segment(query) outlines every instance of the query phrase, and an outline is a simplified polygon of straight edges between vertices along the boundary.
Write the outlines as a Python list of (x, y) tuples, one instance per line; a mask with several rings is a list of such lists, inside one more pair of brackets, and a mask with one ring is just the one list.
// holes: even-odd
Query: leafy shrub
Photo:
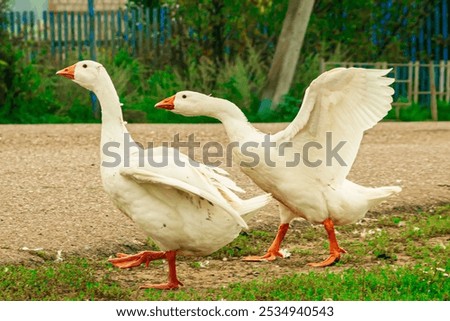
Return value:
[(438, 101), (438, 119), (441, 121), (450, 121), (450, 102), (440, 101)]
[(219, 69), (217, 77), (217, 83), (214, 89), (214, 95), (233, 101), (238, 106), (246, 113), (252, 114), (257, 112), (259, 105), (259, 98), (260, 92), (266, 80), (266, 76), (268, 72), (266, 66), (262, 63), (261, 54), (251, 47), (247, 48), (246, 60), (238, 57), (234, 62), (226, 61), (224, 67)]
[(18, 123), (44, 123), (42, 122), (52, 123), (69, 122), (70, 118), (66, 117), (58, 112), (61, 108), (60, 102), (55, 99), (54, 80), (47, 75), (48, 70), (40, 70), (35, 64), (22, 64), (23, 58), (22, 53), (19, 51), (15, 53), (13, 65), (14, 71), (12, 78), (12, 85), (6, 93), (5, 101), (0, 113), (0, 122), (5, 123), (9, 122)]
[[(179, 70), (172, 66), (166, 66), (157, 70), (153, 70), (143, 62), (134, 58), (125, 50), (120, 52), (113, 58), (105, 56), (99, 58), (110, 74), (123, 105), (124, 118), (129, 122), (177, 123), (204, 122), (217, 122), (217, 120), (205, 117), (190, 118), (154, 108), (155, 103), (182, 90), (194, 90), (230, 100), (240, 107), (252, 122), (291, 122), (297, 114), (306, 88), (319, 72), (320, 59), (316, 54), (305, 57), (304, 63), (299, 65), (291, 90), (283, 99), (276, 111), (271, 111), (264, 114), (258, 114), (260, 92), (266, 80), (267, 66), (261, 61), (261, 54), (249, 45), (244, 56), (233, 60), (225, 60), (220, 68), (206, 57), (196, 60), (192, 59), (184, 70)], [(10, 87), (0, 99), (0, 123), (91, 123), (100, 121), (100, 109), (98, 105), (84, 89), (54, 75), (57, 68), (44, 62), (30, 64), (25, 62), (24, 55), (21, 51), (11, 51), (13, 61), (6, 63), (7, 69), (13, 71)], [(432, 119), (429, 108), (416, 104), (400, 109), (399, 119), (406, 121), (418, 121)], [(450, 103), (438, 102), (439, 120), (450, 120)], [(394, 108), (385, 118), (397, 120)], [(5, 70), (5, 65), (0, 58), (0, 69)]]
[[(396, 114), (395, 107), (389, 112), (385, 119), (390, 120), (413, 121), (426, 121), (432, 119), (431, 114), (429, 106), (425, 106), (415, 103), (414, 103), (409, 106), (399, 108), (399, 112), (398, 119)], [(438, 101), (438, 121), (446, 121), (450, 120), (450, 103), (443, 101)]]

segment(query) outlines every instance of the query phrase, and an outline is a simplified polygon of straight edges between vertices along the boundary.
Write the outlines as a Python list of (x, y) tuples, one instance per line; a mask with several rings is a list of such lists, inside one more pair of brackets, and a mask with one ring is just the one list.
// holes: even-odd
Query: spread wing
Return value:
[[(306, 91), (304, 99), (300, 110), (293, 122), (284, 130), (276, 134), (274, 138), (277, 142), (292, 141), (296, 150), (301, 149), (309, 142), (319, 143), (323, 147), (319, 149), (317, 144), (310, 148), (312, 161), (321, 160), (320, 171), (316, 171), (320, 178), (328, 182), (341, 182), (347, 176), (356, 157), (364, 131), (376, 125), (388, 112), (391, 108), (392, 98), (394, 91), (390, 86), (395, 79), (386, 77), (390, 70), (367, 69), (361, 68), (337, 68), (324, 73), (312, 82)], [(339, 147), (338, 153), (344, 164), (335, 162), (330, 164), (327, 155), (335, 147)]]

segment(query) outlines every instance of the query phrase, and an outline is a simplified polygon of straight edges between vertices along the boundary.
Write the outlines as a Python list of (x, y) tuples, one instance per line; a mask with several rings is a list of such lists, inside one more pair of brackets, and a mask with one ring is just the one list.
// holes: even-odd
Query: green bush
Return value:
[(450, 121), (450, 102), (440, 101), (438, 101), (438, 119), (441, 121)]
[[(396, 113), (395, 108), (392, 109), (384, 119), (390, 120), (411, 121), (427, 121), (432, 119), (430, 107), (422, 105), (415, 103), (408, 106), (399, 108), (398, 119)], [(450, 121), (450, 103), (443, 101), (438, 101), (438, 121)]]
[(23, 55), (20, 51), (16, 51), (12, 64), (13, 66), (12, 84), (6, 94), (5, 99), (0, 112), (0, 123), (59, 123), (70, 122), (71, 119), (59, 113), (62, 107), (61, 102), (54, 97), (56, 93), (54, 84), (55, 80), (48, 76), (49, 70), (39, 69), (37, 65), (31, 64), (23, 64)]
[[(120, 51), (114, 58), (100, 57), (99, 61), (103, 63), (112, 79), (123, 105), (124, 117), (128, 122), (175, 123), (208, 122), (217, 122), (217, 120), (205, 117), (189, 118), (154, 108), (155, 103), (182, 90), (193, 90), (227, 99), (237, 104), (252, 122), (291, 122), (297, 114), (306, 88), (319, 72), (319, 55), (310, 55), (304, 59), (305, 63), (299, 65), (291, 90), (283, 99), (276, 111), (272, 111), (258, 115), (260, 90), (264, 85), (268, 71), (261, 59), (261, 54), (248, 45), (246, 54), (232, 61), (227, 59), (220, 69), (212, 61), (205, 57), (199, 60), (192, 60), (184, 70), (178, 70), (170, 65), (154, 71), (142, 61), (134, 58), (126, 51)], [(44, 62), (26, 63), (22, 51), (15, 51), (9, 46), (9, 61), (0, 59), (0, 69), (11, 72), (9, 87), (1, 97), (0, 114), (0, 123), (91, 123), (100, 121), (100, 109), (98, 103), (92, 103), (91, 97), (85, 89), (55, 75), (57, 68)], [(414, 104), (400, 109), (398, 121), (416, 121), (431, 120), (430, 107)], [(439, 101), (438, 106), (439, 120), (450, 120), (450, 103)], [(397, 121), (397, 116), (393, 108), (385, 118)], [(0, 50), (6, 51), (5, 47)]]

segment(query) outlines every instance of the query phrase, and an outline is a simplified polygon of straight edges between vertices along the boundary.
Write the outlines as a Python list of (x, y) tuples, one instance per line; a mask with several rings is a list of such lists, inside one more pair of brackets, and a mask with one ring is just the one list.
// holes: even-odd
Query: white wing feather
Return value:
[[(342, 182), (349, 172), (356, 157), (364, 131), (376, 125), (388, 112), (391, 108), (392, 98), (394, 91), (390, 86), (395, 79), (385, 77), (391, 70), (384, 70), (357, 68), (337, 68), (324, 73), (312, 82), (306, 91), (300, 111), (291, 124), (284, 130), (274, 135), (275, 140), (279, 142), (292, 141), (296, 150), (300, 149), (308, 143), (313, 141), (319, 143), (324, 148), (315, 150), (313, 155), (315, 159), (321, 159), (323, 163), (316, 175), (328, 182)], [(339, 156), (345, 161), (345, 166), (336, 165), (330, 166), (325, 164), (327, 148), (327, 132), (331, 133), (332, 143), (335, 147), (339, 141), (345, 142), (343, 146), (339, 151)]]
[(240, 225), (245, 228), (249, 228), (246, 223), (235, 209), (222, 198), (196, 186), (172, 177), (163, 176), (147, 169), (141, 168), (124, 168), (119, 171), (122, 176), (130, 178), (140, 184), (144, 184), (148, 183), (155, 184), (161, 184), (165, 186), (183, 191), (205, 199), (220, 207), (224, 210)]

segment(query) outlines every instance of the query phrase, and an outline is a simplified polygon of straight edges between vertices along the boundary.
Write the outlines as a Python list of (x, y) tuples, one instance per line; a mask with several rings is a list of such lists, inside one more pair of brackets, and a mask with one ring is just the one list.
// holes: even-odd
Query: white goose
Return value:
[(393, 186), (374, 188), (369, 188), (358, 185), (346, 179), (356, 157), (364, 131), (372, 127), (390, 111), (394, 90), (389, 86), (394, 80), (385, 76), (390, 70), (372, 70), (357, 68), (336, 68), (321, 75), (311, 83), (305, 94), (301, 109), (293, 121), (283, 130), (273, 135), (268, 135), (257, 130), (250, 124), (241, 110), (234, 104), (226, 100), (212, 97), (190, 91), (183, 91), (158, 103), (154, 106), (187, 116), (205, 115), (219, 119), (224, 126), (231, 142), (238, 142), (239, 148), (233, 148), (233, 156), (243, 171), (263, 190), (271, 193), (280, 203), (280, 226), (276, 237), (265, 255), (256, 257), (248, 257), (244, 259), (250, 261), (273, 260), (281, 256), (280, 246), (292, 219), (301, 217), (315, 224), (323, 224), (328, 234), (330, 245), (330, 256), (322, 262), (308, 264), (314, 266), (327, 266), (337, 262), (345, 251), (339, 247), (335, 236), (334, 225), (341, 225), (353, 223), (363, 218), (368, 210), (393, 194), (401, 191), (401, 187)]
[(140, 288), (174, 289), (183, 284), (177, 279), (175, 264), (176, 254), (201, 256), (210, 254), (234, 240), (243, 227), (248, 227), (242, 215), (251, 213), (265, 205), (272, 199), (269, 193), (247, 200), (240, 199), (233, 191), (243, 192), (235, 183), (225, 176), (226, 172), (217, 168), (211, 168), (193, 161), (173, 148), (157, 148), (146, 150), (135, 148), (134, 153), (127, 153), (126, 147), (133, 143), (124, 124), (120, 101), (113, 84), (105, 68), (99, 63), (92, 61), (81, 61), (56, 73), (70, 79), (81, 86), (94, 92), (100, 101), (102, 113), (101, 148), (101, 175), (104, 188), (116, 206), (129, 217), (152, 238), (162, 251), (144, 251), (135, 255), (118, 254), (118, 257), (110, 260), (116, 267), (125, 268), (138, 266), (144, 263), (148, 265), (150, 261), (164, 258), (168, 261), (169, 269), (168, 283), (159, 284), (146, 284)]

